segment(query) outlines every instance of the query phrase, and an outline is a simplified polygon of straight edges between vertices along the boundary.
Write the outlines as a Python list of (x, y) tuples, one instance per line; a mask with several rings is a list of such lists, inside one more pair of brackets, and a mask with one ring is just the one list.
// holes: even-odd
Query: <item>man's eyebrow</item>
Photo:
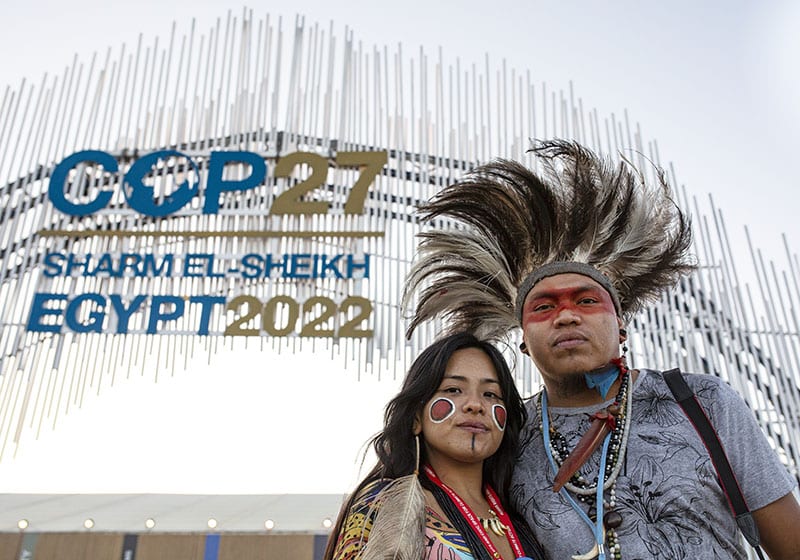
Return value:
[(583, 285), (572, 288), (563, 288), (565, 289), (555, 288), (537, 293), (534, 290), (531, 295), (531, 299), (552, 298), (557, 298), (561, 294), (565, 292), (574, 292), (579, 293), (590, 292), (601, 292), (602, 288), (591, 285)]

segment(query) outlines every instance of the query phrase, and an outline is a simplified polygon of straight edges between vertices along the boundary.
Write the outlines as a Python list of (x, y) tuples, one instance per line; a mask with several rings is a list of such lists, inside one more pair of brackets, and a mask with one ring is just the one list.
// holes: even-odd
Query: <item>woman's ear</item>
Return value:
[(421, 412), (418, 412), (415, 417), (413, 423), (412, 427), (413, 433), (415, 436), (419, 435), (422, 431)]

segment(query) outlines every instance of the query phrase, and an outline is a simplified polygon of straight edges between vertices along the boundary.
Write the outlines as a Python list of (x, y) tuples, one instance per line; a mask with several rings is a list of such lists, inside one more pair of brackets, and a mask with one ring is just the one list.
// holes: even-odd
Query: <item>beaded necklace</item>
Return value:
[[(561, 494), (588, 525), (595, 536), (595, 549), (590, 553), (602, 560), (606, 558), (606, 541), (610, 557), (617, 559), (621, 558), (619, 539), (616, 530), (622, 522), (622, 516), (614, 510), (616, 505), (615, 484), (624, 460), (631, 419), (632, 398), (630, 398), (630, 375), (626, 368), (620, 368), (621, 383), (615, 401), (606, 409), (616, 417), (614, 429), (605, 437), (601, 454), (598, 476), (590, 481), (578, 471), (570, 479), (561, 490)], [(555, 474), (568, 455), (566, 438), (550, 423), (546, 391), (542, 391), (537, 402), (537, 407), (541, 420), (539, 428), (543, 435), (545, 450)], [(589, 506), (589, 515), (585, 513), (567, 491), (574, 493), (580, 501)], [(603, 510), (605, 505), (609, 510), (605, 516)], [(606, 490), (609, 494), (607, 501), (605, 497)], [(590, 556), (585, 554), (579, 558)]]

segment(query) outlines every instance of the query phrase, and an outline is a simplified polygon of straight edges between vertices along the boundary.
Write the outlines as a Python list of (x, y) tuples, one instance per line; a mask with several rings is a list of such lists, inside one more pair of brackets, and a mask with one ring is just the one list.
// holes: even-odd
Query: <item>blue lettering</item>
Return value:
[[(173, 213), (182, 208), (199, 192), (199, 169), (193, 160), (186, 155), (176, 150), (160, 150), (146, 155), (135, 162), (125, 175), (124, 182), (126, 187), (123, 191), (130, 207), (147, 216), (158, 217), (163, 217)], [(186, 173), (186, 180), (178, 186), (175, 191), (162, 197), (157, 196), (153, 187), (144, 183), (144, 179), (159, 162), (171, 158), (182, 158), (188, 161), (194, 173)], [(193, 174), (195, 178), (194, 182), (190, 179)], [(159, 203), (158, 198), (163, 198)]]
[(165, 255), (158, 266), (156, 264), (155, 256), (151, 254), (145, 254), (141, 274), (145, 276), (164, 276), (168, 277), (172, 275), (174, 255), (170, 253)]
[(218, 273), (214, 272), (215, 256), (214, 254), (207, 254), (207, 274), (205, 274), (209, 277), (224, 277), (224, 273)]
[(308, 254), (292, 254), (289, 261), (290, 263), (289, 270), (287, 276), (291, 278), (310, 278), (311, 276), (310, 272), (302, 273), (301, 270), (309, 269), (311, 265), (309, 261), (312, 255)]
[[(179, 318), (183, 315), (185, 306), (184, 298), (176, 296), (152, 296), (150, 314), (147, 331), (147, 334), (157, 334), (158, 321), (164, 321), (175, 320)], [(172, 306), (172, 311), (163, 311), (161, 307), (165, 305)]]
[[(203, 265), (202, 262), (194, 262), (198, 259), (201, 260), (206, 256), (202, 254), (187, 254), (184, 261), (183, 277), (202, 277), (203, 275), (202, 269)], [(200, 271), (196, 271), (199, 267)]]
[(43, 262), (45, 269), (43, 273), (45, 277), (54, 277), (62, 274), (62, 267), (61, 263), (67, 258), (63, 253), (46, 253)]
[(99, 273), (104, 273), (110, 276), (120, 276), (114, 268), (114, 264), (112, 257), (109, 253), (103, 253), (98, 260), (98, 262), (94, 269), (92, 269), (85, 274), (88, 276), (95, 276)]
[(209, 335), (209, 324), (214, 304), (225, 304), (225, 298), (220, 296), (192, 296), (190, 299), (190, 303), (199, 303), (201, 306), (201, 315), (200, 326), (197, 333), (199, 335)]
[(261, 265), (263, 264), (263, 257), (253, 253), (242, 256), (241, 263), (243, 268), (242, 275), (245, 278), (257, 278), (262, 274), (263, 270)]
[(264, 277), (270, 277), (273, 269), (276, 268), (282, 268), (282, 274), (284, 277), (287, 276), (288, 264), (288, 255), (284, 255), (285, 259), (283, 261), (279, 260), (273, 264), (273, 255), (271, 254), (266, 255), (265, 270)]
[(365, 253), (364, 256), (364, 260), (360, 263), (355, 261), (353, 254), (347, 255), (347, 278), (353, 278), (354, 276), (353, 272), (358, 269), (363, 270), (363, 274), (360, 278), (369, 278), (369, 263), (370, 255)]
[[(266, 164), (262, 157), (252, 152), (240, 151), (231, 151), (227, 152), (211, 152), (208, 170), (208, 176), (205, 193), (205, 202), (202, 213), (209, 214), (217, 213), (219, 209), (219, 200), (221, 192), (243, 191), (254, 188), (262, 183), (266, 175)], [(251, 168), (251, 174), (240, 180), (229, 180), (223, 179), (225, 167), (230, 163), (247, 163)]]
[(117, 320), (116, 333), (120, 334), (124, 334), (128, 333), (129, 325), (130, 316), (139, 309), (146, 299), (146, 295), (138, 295), (131, 301), (130, 305), (126, 308), (121, 296), (117, 294), (111, 294), (109, 297), (117, 316)]
[(343, 255), (337, 255), (328, 261), (326, 255), (321, 255), (321, 260), (319, 272), (319, 277), (326, 277), (328, 271), (332, 272), (334, 277), (339, 278), (344, 278), (338, 268), (338, 263), (342, 256)]
[(113, 195), (112, 191), (101, 189), (93, 201), (84, 204), (76, 203), (66, 200), (65, 189), (70, 171), (82, 163), (95, 163), (101, 165), (109, 173), (114, 173), (118, 171), (118, 165), (114, 157), (105, 152), (94, 150), (84, 150), (68, 156), (55, 167), (51, 176), (48, 191), (48, 195), (55, 208), (66, 214), (76, 216), (83, 216), (91, 214), (107, 206)]
[(143, 259), (140, 254), (123, 253), (120, 258), (120, 266), (118, 275), (122, 277), (129, 268), (132, 272), (132, 276), (142, 276), (144, 275), (142, 271), (141, 263)]
[(81, 260), (73, 253), (69, 253), (67, 256), (67, 261), (65, 271), (65, 276), (72, 276), (73, 272), (73, 269), (77, 268), (81, 269), (82, 275), (86, 276), (91, 257), (91, 254), (87, 254), (85, 260)]
[[(188, 205), (200, 192), (200, 171), (196, 162), (186, 154), (176, 150), (166, 149), (149, 153), (134, 161), (121, 179), (122, 194), (131, 208), (146, 216), (163, 217), (173, 214)], [(74, 216), (85, 216), (106, 208), (114, 196), (112, 188), (100, 188), (105, 185), (115, 185), (115, 175), (120, 172), (120, 165), (113, 154), (98, 150), (82, 150), (67, 157), (54, 168), (48, 187), (48, 195), (54, 207), (63, 213)], [(247, 151), (213, 151), (209, 154), (204, 203), (201, 210), (205, 214), (214, 214), (219, 212), (221, 199), (225, 193), (239, 193), (255, 188), (264, 183), (267, 173), (267, 165), (263, 155)], [(186, 178), (169, 193), (157, 192), (152, 179), (165, 182), (182, 175)], [(249, 167), (249, 175), (239, 179), (225, 178), (228, 165), (239, 164)], [(90, 188), (94, 198), (87, 202), (67, 200), (67, 191), (83, 192)], [(84, 172), (84, 166), (89, 166), (89, 172)], [(104, 173), (102, 179), (99, 173), (102, 169)]]
[[(201, 277), (205, 276), (212, 277), (221, 277), (225, 275), (222, 273), (215, 273), (213, 269), (214, 265), (214, 254), (201, 254), (191, 253), (186, 255), (184, 266), (183, 277)], [(202, 270), (197, 271), (198, 268)]]
[[(62, 309), (56, 309), (46, 306), (47, 303), (53, 301), (65, 301), (69, 298), (66, 294), (36, 293), (35, 292), (28, 321), (26, 327), (28, 331), (35, 332), (48, 332), (59, 333), (62, 327), (57, 318), (61, 317), (63, 312)], [(53, 323), (44, 323), (43, 319), (49, 316), (57, 317)]]
[[(99, 293), (90, 292), (77, 295), (72, 298), (68, 294), (50, 293), (35, 293), (26, 326), (28, 331), (37, 332), (59, 333), (66, 329), (76, 333), (92, 333), (113, 332), (117, 334), (129, 334), (131, 327), (131, 318), (146, 307), (147, 295), (124, 296), (120, 294), (111, 294), (107, 297)], [(222, 296), (197, 296), (185, 297), (169, 295), (151, 296), (146, 334), (158, 334), (165, 322), (180, 320), (185, 314), (187, 302), (200, 305), (200, 317), (197, 335), (209, 336), (211, 323), (214, 316), (215, 306), (226, 304), (226, 299)]]
[[(102, 324), (105, 317), (105, 298), (97, 293), (86, 293), (75, 297), (69, 304), (65, 314), (66, 326), (73, 331), (78, 333), (93, 332), (102, 333)], [(81, 305), (85, 302), (95, 303), (97, 307), (90, 307), (88, 315), (88, 321), (84, 323), (80, 322)]]

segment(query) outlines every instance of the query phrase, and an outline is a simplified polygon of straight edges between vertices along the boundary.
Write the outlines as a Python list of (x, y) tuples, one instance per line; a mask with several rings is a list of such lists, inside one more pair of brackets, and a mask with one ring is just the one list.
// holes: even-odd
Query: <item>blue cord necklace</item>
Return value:
[[(603, 524), (603, 488), (605, 480), (605, 469), (609, 442), (612, 434), (608, 434), (603, 441), (596, 493), (596, 521), (592, 522), (590, 518), (569, 494), (566, 488), (562, 488), (559, 492), (563, 498), (567, 500), (571, 507), (576, 511), (592, 532), (597, 546), (599, 560), (606, 560), (605, 545), (605, 532)], [(550, 429), (546, 390), (543, 390), (541, 396), (542, 420), (544, 444), (545, 451), (552, 469), (554, 477), (559, 468), (553, 457), (550, 445)]]
[[(608, 516), (609, 531), (607, 535), (605, 523), (604, 491), (611, 490), (610, 505), (613, 509), (615, 503), (614, 488), (617, 476), (623, 463), (631, 419), (630, 376), (624, 365), (617, 370), (617, 376), (623, 380), (614, 403), (616, 421), (616, 428), (603, 438), (596, 487), (576, 486), (567, 482), (558, 492), (566, 500), (592, 532), (595, 543), (593, 550), (589, 553), (572, 557), (578, 560), (585, 558), (596, 558), (606, 560), (607, 555), (613, 558), (619, 558), (619, 541), (616, 529), (622, 521), (619, 513), (612, 511)], [(554, 475), (559, 472), (559, 465), (553, 453), (559, 454), (559, 462), (564, 460), (560, 453), (553, 449), (547, 397), (547, 391), (543, 390), (540, 397), (541, 415), (541, 429), (543, 436), (545, 452)], [(594, 523), (573, 498), (569, 491), (575, 492), (579, 496), (587, 497), (594, 493), (596, 517)], [(559, 435), (560, 448), (566, 444), (563, 437)], [(610, 442), (614, 442), (614, 452), (609, 452)], [(611, 540), (606, 546), (606, 536)], [(614, 461), (611, 466), (609, 460)]]

